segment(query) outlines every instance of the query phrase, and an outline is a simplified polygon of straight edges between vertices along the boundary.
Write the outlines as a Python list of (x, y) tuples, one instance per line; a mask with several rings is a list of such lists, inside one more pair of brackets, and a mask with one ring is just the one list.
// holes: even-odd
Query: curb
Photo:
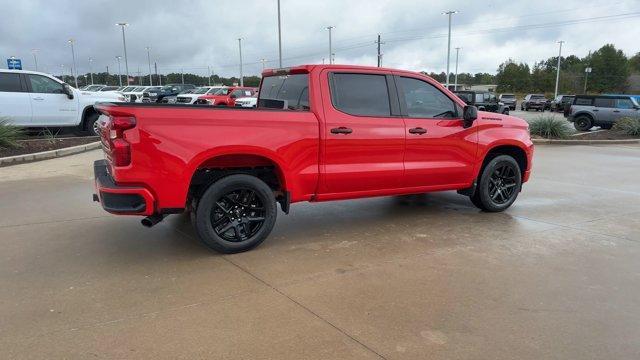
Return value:
[(56, 158), (80, 153), (100, 148), (101, 144), (100, 140), (96, 142), (64, 148), (36, 153), (26, 154), (8, 157), (0, 158), (0, 167), (8, 166), (37, 161)]
[(532, 139), (533, 144), (548, 144), (571, 145), (602, 145), (627, 144), (636, 144), (640, 143), (640, 139), (631, 139), (609, 140), (577, 140), (555, 139)]

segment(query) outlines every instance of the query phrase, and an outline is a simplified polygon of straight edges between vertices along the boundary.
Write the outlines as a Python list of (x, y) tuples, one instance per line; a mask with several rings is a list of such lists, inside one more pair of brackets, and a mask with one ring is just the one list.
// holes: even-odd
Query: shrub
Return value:
[(23, 137), (23, 131), (18, 127), (9, 124), (8, 119), (4, 118), (0, 118), (0, 148), (14, 148), (19, 146), (17, 141)]
[(612, 129), (623, 132), (628, 135), (635, 136), (640, 136), (640, 118), (634, 118), (627, 117), (619, 119), (614, 125)]
[(537, 135), (545, 138), (554, 139), (561, 139), (566, 138), (570, 135), (571, 131), (564, 119), (559, 119), (555, 117), (551, 116), (542, 116), (530, 122), (530, 133), (533, 135)]

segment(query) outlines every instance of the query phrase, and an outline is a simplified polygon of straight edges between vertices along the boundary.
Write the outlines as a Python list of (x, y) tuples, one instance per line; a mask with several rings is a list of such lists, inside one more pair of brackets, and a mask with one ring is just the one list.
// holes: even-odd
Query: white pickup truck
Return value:
[(114, 92), (94, 92), (78, 90), (50, 75), (38, 72), (29, 71), (0, 69), (0, 119), (5, 120), (14, 125), (24, 127), (75, 127), (76, 133), (83, 134), (97, 135), (97, 120), (99, 116), (93, 105), (99, 102), (121, 102), (125, 100), (122, 94)]

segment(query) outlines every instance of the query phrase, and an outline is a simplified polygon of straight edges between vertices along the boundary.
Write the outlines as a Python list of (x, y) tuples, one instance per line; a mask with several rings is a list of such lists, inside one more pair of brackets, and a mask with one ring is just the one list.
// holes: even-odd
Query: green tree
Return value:
[(634, 72), (635, 73), (640, 73), (640, 52), (637, 53), (629, 59), (629, 65), (630, 71)]
[(590, 91), (603, 92), (621, 92), (625, 90), (627, 80), (629, 73), (629, 63), (627, 58), (623, 52), (617, 49), (611, 44), (607, 44), (587, 57), (586, 62), (592, 68), (592, 72), (589, 76), (589, 83), (588, 87)]
[(498, 86), (497, 92), (517, 92), (528, 91), (530, 84), (530, 69), (528, 65), (523, 63), (516, 63), (510, 59), (506, 62), (499, 65), (495, 79)]

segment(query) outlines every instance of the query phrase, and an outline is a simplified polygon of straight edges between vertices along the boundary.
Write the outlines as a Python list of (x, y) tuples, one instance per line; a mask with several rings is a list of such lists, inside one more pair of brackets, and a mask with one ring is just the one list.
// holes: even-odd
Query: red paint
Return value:
[[(102, 113), (110, 116), (135, 118), (135, 127), (121, 131), (120, 138), (130, 146), (130, 165), (116, 166), (110, 162), (110, 173), (118, 186), (141, 190), (146, 201), (153, 205), (146, 213), (185, 207), (190, 183), (197, 168), (238, 167), (274, 165), (285, 190), (290, 193), (292, 202), (317, 201), (469, 188), (477, 177), (486, 154), (496, 146), (514, 146), (526, 153), (527, 162), (522, 181), (527, 181), (530, 174), (533, 150), (526, 121), (506, 115), (481, 112), (471, 127), (464, 129), (462, 119), (417, 119), (405, 117), (369, 117), (348, 115), (335, 109), (331, 103), (327, 74), (331, 71), (395, 74), (420, 79), (441, 87), (442, 91), (462, 107), (466, 104), (433, 80), (421, 74), (390, 69), (334, 65), (311, 65), (287, 69), (289, 73), (309, 73), (309, 99), (311, 111), (252, 109), (231, 109), (192, 106), (134, 105), (103, 104), (97, 106)], [(331, 133), (330, 128), (349, 127), (354, 131), (349, 135)], [(410, 134), (407, 129), (421, 127), (427, 130), (426, 135)], [(266, 70), (263, 76), (274, 75), (274, 70)]]

